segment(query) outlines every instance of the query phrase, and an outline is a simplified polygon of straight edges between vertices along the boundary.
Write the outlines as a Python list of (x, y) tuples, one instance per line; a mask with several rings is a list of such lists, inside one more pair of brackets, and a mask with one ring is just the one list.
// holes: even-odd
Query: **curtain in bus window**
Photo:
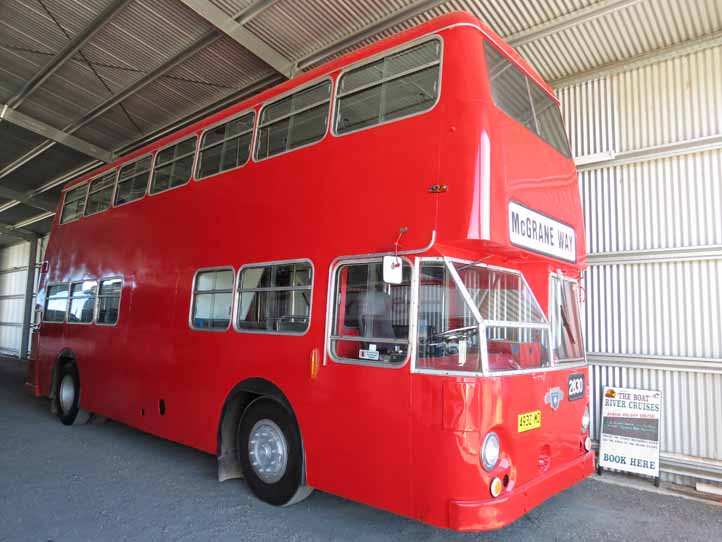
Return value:
[(392, 285), (384, 283), (382, 277), (382, 265), (380, 261), (342, 265), (336, 273), (336, 295), (334, 319), (332, 335), (332, 350), (335, 356), (344, 359), (400, 363), (406, 359), (408, 350), (410, 286), (411, 267), (404, 261), (402, 285)]
[(76, 219), (83, 215), (83, 214), (88, 187), (87, 183), (67, 191), (65, 195), (61, 216), (60, 223), (63, 224)]
[(492, 95), (494, 102), (499, 108), (553, 147), (569, 159), (571, 155), (560, 112), (556, 102), (540, 87), (523, 73), (490, 44), (486, 43), (484, 45), (486, 55), (487, 69)]
[(121, 293), (122, 287), (122, 279), (118, 278), (107, 279), (101, 280), (98, 293), (98, 312), (96, 322), (99, 324), (112, 325), (116, 323), (118, 319)]
[(120, 171), (115, 196), (114, 204), (118, 205), (142, 198), (146, 193), (151, 163), (151, 155), (127, 165), (123, 166)]
[(68, 301), (68, 284), (50, 285), (47, 290), (45, 308), (43, 315), (43, 321), (50, 322), (64, 322), (66, 313)]
[(204, 133), (201, 143), (201, 149), (199, 154), (197, 178), (202, 178), (242, 166), (247, 163), (250, 156), (252, 134), (255, 113), (251, 112), (245, 115), (209, 129)]
[(192, 137), (170, 147), (164, 149), (158, 152), (153, 172), (150, 193), (156, 193), (185, 184), (190, 180), (196, 145), (197, 137)]
[(237, 325), (239, 329), (284, 333), (304, 333), (309, 326), (312, 280), (312, 268), (307, 262), (290, 262), (272, 265), (244, 268), (241, 273), (239, 288), (238, 318)]
[(191, 320), (193, 328), (200, 329), (226, 329), (230, 326), (234, 273), (231, 269), (200, 271), (196, 276)]
[(313, 143), (322, 139), (326, 132), (328, 121), (331, 86), (331, 81), (323, 81), (322, 83), (296, 93), (264, 107), (261, 112), (256, 145), (256, 159), (262, 159)]
[(578, 286), (574, 281), (562, 279), (552, 274), (551, 281), (550, 310), (550, 322), (552, 333), (552, 346), (556, 360), (560, 362), (567, 362), (582, 361), (584, 357), (584, 349), (580, 314), (579, 309), (579, 297)]
[(441, 54), (441, 43), (435, 39), (404, 51), (390, 55), (383, 59), (344, 73), (340, 78), (335, 129), (337, 133), (346, 133), (385, 122), (401, 118), (430, 109), (438, 98)]
[(93, 321), (94, 314), (97, 285), (96, 281), (83, 281), (83, 282), (71, 284), (70, 295), (70, 305), (68, 313), (68, 323), (89, 323)]
[(110, 207), (115, 183), (116, 171), (114, 170), (90, 182), (85, 212), (85, 215), (89, 215), (103, 211)]
[(421, 265), (419, 281), (418, 327), (418, 344), (417, 367), (436, 370), (480, 372), (481, 366), (479, 332), (479, 325), (469, 308), (445, 264), (436, 262)]

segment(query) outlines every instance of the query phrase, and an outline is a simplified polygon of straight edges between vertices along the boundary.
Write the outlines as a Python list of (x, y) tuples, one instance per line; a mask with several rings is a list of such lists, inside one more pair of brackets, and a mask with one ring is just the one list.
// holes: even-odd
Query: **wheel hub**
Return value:
[(75, 399), (75, 384), (71, 374), (65, 374), (61, 380), (59, 392), (59, 401), (61, 409), (64, 413), (68, 413), (72, 409)]
[(287, 467), (288, 455), (286, 439), (282, 431), (275, 422), (268, 419), (263, 419), (256, 422), (251, 431), (249, 437), (248, 449), (250, 464), (257, 476), (266, 483), (274, 483), (280, 480), (285, 473)]

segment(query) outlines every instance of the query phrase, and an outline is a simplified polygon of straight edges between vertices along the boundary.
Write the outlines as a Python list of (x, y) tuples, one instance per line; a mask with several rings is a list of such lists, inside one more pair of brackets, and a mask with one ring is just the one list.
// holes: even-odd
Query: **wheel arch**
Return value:
[(217, 437), (218, 481), (242, 477), (240, 464), (237, 457), (236, 442), (236, 432), (243, 413), (251, 402), (262, 397), (270, 398), (279, 402), (286, 408), (295, 421), (300, 433), (300, 425), (290, 401), (282, 390), (275, 384), (267, 379), (254, 377), (241, 381), (232, 388), (225, 399), (218, 424)]

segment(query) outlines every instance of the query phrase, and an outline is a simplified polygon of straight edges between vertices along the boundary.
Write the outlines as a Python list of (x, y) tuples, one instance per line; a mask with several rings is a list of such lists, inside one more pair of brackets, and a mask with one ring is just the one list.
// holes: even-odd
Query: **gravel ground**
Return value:
[(722, 539), (722, 508), (715, 505), (596, 481), (591, 478), (544, 503), (511, 526), (494, 532), (462, 534), (435, 528), (318, 491), (301, 504), (277, 510), (254, 499), (241, 480), (217, 483), (215, 457), (149, 435), (117, 423), (65, 427), (49, 414), (48, 400), (33, 398), (23, 390), (24, 366), (16, 361), (0, 360), (0, 541), (36, 541), (195, 540), (314, 541), (318, 540), (371, 541), (391, 540), (606, 541), (709, 541)]

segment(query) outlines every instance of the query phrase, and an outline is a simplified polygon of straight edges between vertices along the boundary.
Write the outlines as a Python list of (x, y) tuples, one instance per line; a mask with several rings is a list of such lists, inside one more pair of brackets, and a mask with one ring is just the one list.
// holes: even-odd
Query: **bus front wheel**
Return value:
[(305, 485), (303, 449), (299, 429), (291, 413), (279, 402), (272, 399), (262, 397), (253, 401), (246, 409), (239, 424), (237, 438), (237, 448), (243, 476), (254, 495), (264, 502), (277, 506), (291, 505), (302, 500), (311, 493), (312, 489)]

